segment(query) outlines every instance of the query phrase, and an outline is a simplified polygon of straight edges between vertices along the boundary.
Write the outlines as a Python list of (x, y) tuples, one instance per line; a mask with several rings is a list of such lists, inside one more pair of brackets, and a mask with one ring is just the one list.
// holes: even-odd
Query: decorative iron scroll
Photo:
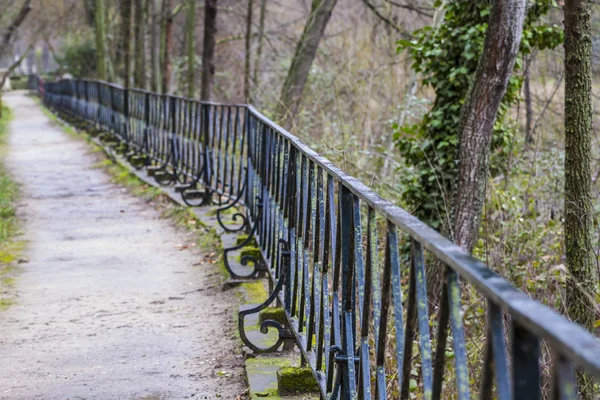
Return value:
[[(262, 260), (253, 259), (254, 270), (247, 276), (231, 275), (241, 278), (257, 278), (265, 274), (274, 288), (266, 302), (239, 314), (241, 338), (254, 352), (275, 351), (291, 336), (317, 379), (323, 399), (386, 399), (394, 393), (405, 399), (412, 394), (425, 399), (453, 398), (468, 399), (474, 391), (483, 399), (541, 399), (540, 344), (544, 341), (553, 356), (552, 373), (554, 396), (561, 399), (576, 399), (576, 368), (600, 378), (600, 344), (589, 332), (517, 290), (511, 284), (425, 224), (377, 194), (248, 105), (206, 103), (88, 80), (68, 80), (42, 84), (33, 77), (29, 83), (51, 109), (109, 132), (116, 145), (124, 145), (132, 158), (137, 155), (162, 184), (178, 184), (189, 205), (221, 204), (216, 217), (225, 231), (249, 231), (259, 248)], [(248, 340), (244, 325), (245, 317), (274, 303), (282, 306), (287, 324), (265, 320), (260, 331), (275, 328), (280, 335), (271, 348), (260, 348)], [(428, 303), (425, 264), (437, 260), (446, 270), (439, 304)], [(467, 368), (467, 346), (476, 336), (484, 340), (477, 368)], [(463, 306), (465, 299), (476, 302), (483, 311), (477, 316)], [(464, 320), (469, 318), (469, 335), (465, 335)], [(234, 226), (224, 222), (225, 216), (233, 218)], [(509, 349), (504, 329), (510, 330)], [(225, 215), (230, 208), (238, 210), (234, 215)], [(226, 255), (240, 247), (226, 249)]]

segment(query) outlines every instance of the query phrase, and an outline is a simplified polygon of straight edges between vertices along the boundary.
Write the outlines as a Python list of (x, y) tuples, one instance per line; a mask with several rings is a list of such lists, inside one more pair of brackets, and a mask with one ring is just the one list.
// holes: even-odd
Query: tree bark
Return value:
[(151, 68), (151, 91), (158, 92), (160, 88), (160, 62), (159, 58), (160, 44), (160, 30), (161, 22), (158, 3), (158, 0), (149, 0), (150, 16), (152, 23), (150, 33), (150, 46)]
[(523, 82), (525, 102), (526, 116), (526, 135), (525, 139), (526, 147), (533, 143), (533, 134), (532, 130), (533, 126), (533, 116), (531, 95), (530, 84), (530, 69), (531, 61), (530, 57), (526, 57), (524, 73), (524, 78)]
[[(597, 315), (592, 302), (598, 280), (592, 241), (592, 233), (594, 217), (591, 174), (592, 108), (592, 75), (591, 62), (592, 42), (591, 19), (592, 2), (586, 0), (566, 0), (564, 4), (565, 52), (565, 167), (564, 207), (565, 217), (564, 227), (566, 263), (571, 276), (567, 283), (566, 299), (568, 316), (574, 321), (591, 330)], [(593, 382), (590, 377), (580, 374), (579, 379), (582, 399), (594, 399)]]
[(169, 93), (170, 88), (171, 68), (171, 60), (170, 56), (172, 52), (173, 42), (173, 31), (172, 0), (164, 0), (163, 5), (163, 18), (165, 18), (164, 47), (163, 59), (162, 88), (162, 93)]
[(457, 188), (454, 199), (453, 240), (470, 253), (473, 249), (477, 239), (485, 193), (491, 141), (495, 119), (513, 69), (521, 38), (526, 8), (526, 0), (508, 0), (504, 1), (496, 1), (492, 9), (483, 50), (470, 91), (462, 107), (459, 129), (458, 170)]
[(248, 0), (247, 5), (246, 25), (245, 48), (245, 55), (244, 78), (244, 100), (247, 104), (251, 102), (250, 95), (251, 90), (250, 86), (250, 82), (251, 46), (252, 24), (253, 0)]
[(18, 28), (24, 21), (26, 17), (31, 10), (31, 0), (26, 0), (21, 7), (19, 11), (13, 20), (5, 31), (2, 37), (2, 41), (0, 43), (0, 57), (2, 57), (6, 51), (13, 36)]
[(263, 45), (264, 39), (264, 28), (266, 9), (266, 0), (261, 0), (259, 20), (258, 33), (258, 42), (256, 56), (254, 62), (252, 85), (255, 89), (257, 87), (259, 82), (258, 75), (260, 67), (260, 62), (262, 54)]
[(134, 30), (135, 34), (135, 49), (134, 72), (134, 86), (137, 88), (145, 89), (145, 69), (146, 65), (145, 60), (145, 25), (144, 4), (144, 0), (135, 0), (135, 26)]
[(201, 99), (203, 101), (210, 101), (211, 97), (214, 80), (215, 67), (214, 66), (214, 57), (215, 39), (217, 30), (216, 26), (217, 10), (217, 0), (206, 0), (205, 11), (205, 19), (202, 60)]
[(290, 129), (294, 118), (298, 112), (303, 90), (313, 61), (319, 44), (336, 2), (336, 0), (314, 0), (311, 11), (300, 40), (297, 45), (296, 50), (281, 92), (280, 101), (276, 111), (276, 117), (279, 123), (286, 129)]
[(14, 71), (22, 62), (28, 55), (32, 49), (34, 45), (30, 45), (25, 52), (19, 58), (19, 59), (14, 62), (8, 68), (3, 75), (0, 81), (0, 119), (2, 116), (2, 110), (3, 106), (2, 99), (2, 91), (4, 87), (6, 81)]
[(131, 59), (131, 22), (132, 0), (120, 0), (120, 11), (122, 19), (121, 24), (119, 57), (120, 57), (123, 63), (121, 69), (121, 74), (123, 81), (123, 86), (128, 89), (130, 85)]
[(95, 25), (96, 53), (97, 57), (97, 78), (101, 80), (107, 80), (106, 48), (106, 44), (105, 25), (104, 17), (105, 13), (104, 8), (104, 0), (95, 0), (95, 11), (94, 9)]
[(188, 4), (186, 24), (186, 40), (187, 74), (187, 97), (193, 98), (195, 93), (195, 0), (188, 0)]

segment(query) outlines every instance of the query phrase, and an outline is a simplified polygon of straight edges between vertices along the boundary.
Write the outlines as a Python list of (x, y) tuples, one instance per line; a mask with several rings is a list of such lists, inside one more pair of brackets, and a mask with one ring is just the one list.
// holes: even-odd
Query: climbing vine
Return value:
[[(396, 145), (402, 156), (405, 164), (398, 175), (406, 204), (418, 217), (437, 229), (448, 227), (452, 196), (457, 167), (456, 158), (460, 112), (476, 69), (483, 48), (489, 15), (492, 6), (491, 2), (463, 0), (451, 0), (445, 6), (444, 20), (439, 28), (425, 27), (414, 32), (414, 39), (398, 41), (397, 52), (407, 50), (413, 61), (412, 68), (422, 75), (423, 84), (431, 86), (435, 92), (435, 99), (431, 108), (419, 123), (412, 125), (394, 126)], [(518, 60), (514, 71), (522, 70), (522, 58), (536, 50), (552, 49), (562, 43), (564, 35), (561, 27), (543, 22), (543, 18), (551, 6), (556, 6), (555, 1), (535, 0), (528, 8)], [(518, 102), (522, 80), (520, 75), (515, 73), (511, 79), (497, 116), (492, 144), (491, 171), (494, 175), (504, 163), (508, 152), (510, 142), (516, 131), (515, 123), (506, 117), (507, 111)]]

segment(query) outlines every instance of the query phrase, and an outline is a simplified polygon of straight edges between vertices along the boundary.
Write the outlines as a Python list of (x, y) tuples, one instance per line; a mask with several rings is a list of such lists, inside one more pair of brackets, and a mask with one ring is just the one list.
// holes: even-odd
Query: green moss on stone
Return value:
[(242, 259), (247, 256), (257, 260), (261, 260), (262, 258), (261, 252), (259, 248), (257, 247), (249, 246), (245, 246), (247, 247), (242, 248), (240, 252), (240, 259)]
[(289, 367), (279, 369), (277, 373), (278, 389), (279, 396), (304, 394), (309, 393), (315, 393), (319, 391), (319, 386), (314, 378), (310, 368)]
[[(236, 245), (240, 245), (241, 244), (248, 239), (248, 235), (244, 235), (246, 234), (237, 236), (236, 241)], [(253, 238), (249, 241), (248, 245), (256, 247), (257, 245), (255, 238)]]
[(269, 320), (273, 320), (283, 325), (286, 321), (285, 312), (283, 308), (277, 308), (269, 307), (259, 312), (259, 325), (263, 323), (264, 321)]

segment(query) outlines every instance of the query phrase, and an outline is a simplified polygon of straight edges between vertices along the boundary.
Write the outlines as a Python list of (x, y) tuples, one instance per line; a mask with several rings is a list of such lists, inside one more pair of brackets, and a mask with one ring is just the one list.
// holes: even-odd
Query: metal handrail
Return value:
[[(575, 371), (579, 368), (600, 379), (600, 342), (583, 328), (529, 297), (443, 236), (346, 173), (250, 105), (234, 105), (206, 102), (123, 87), (105, 82), (82, 80), (44, 84), (44, 102), (55, 110), (108, 130), (124, 145), (149, 161), (145, 165), (184, 184), (183, 197), (192, 192), (197, 197), (196, 185), (206, 190), (197, 205), (218, 202), (218, 220), (227, 231), (250, 231), (252, 235), (241, 244), (225, 250), (225, 264), (234, 278), (253, 279), (266, 275), (275, 287), (265, 303), (240, 312), (239, 325), (242, 340), (256, 353), (279, 350), (286, 339), (293, 339), (318, 382), (322, 398), (386, 398), (392, 368), (397, 368), (397, 385), (402, 398), (408, 397), (413, 339), (418, 339), (420, 357), (419, 390), (425, 398), (439, 398), (442, 394), (448, 333), (453, 337), (455, 390), (459, 399), (469, 398), (471, 389), (461, 306), (461, 289), (472, 288), (487, 302), (486, 344), (479, 389), (481, 398), (492, 398), (493, 388), (498, 399), (541, 398), (540, 341), (545, 340), (553, 351), (554, 393), (561, 398), (576, 398)], [(273, 328), (279, 332), (279, 340), (266, 348), (255, 345), (246, 335), (245, 318), (275, 303), (282, 304), (286, 322), (263, 321), (261, 331)], [(432, 342), (425, 270), (426, 251), (446, 266), (436, 330), (437, 340)], [(255, 266), (246, 276), (229, 267), (228, 255), (253, 241), (257, 242), (262, 258), (247, 256), (242, 261)], [(237, 228), (223, 223), (221, 212), (233, 207), (244, 211), (235, 215), (241, 223)], [(399, 242), (411, 247), (409, 261), (404, 263)], [(510, 327), (510, 352), (506, 345), (504, 327)], [(144, 137), (158, 143), (155, 148), (143, 144)], [(106, 90), (111, 92), (111, 106), (106, 108)], [(408, 300), (401, 294), (407, 285), (401, 281), (408, 281)], [(230, 187), (224, 182), (231, 172)], [(143, 117), (132, 110), (145, 110)], [(235, 168), (236, 189), (232, 188)], [(433, 357), (432, 344), (438, 345)], [(161, 116), (154, 120), (149, 115)]]

